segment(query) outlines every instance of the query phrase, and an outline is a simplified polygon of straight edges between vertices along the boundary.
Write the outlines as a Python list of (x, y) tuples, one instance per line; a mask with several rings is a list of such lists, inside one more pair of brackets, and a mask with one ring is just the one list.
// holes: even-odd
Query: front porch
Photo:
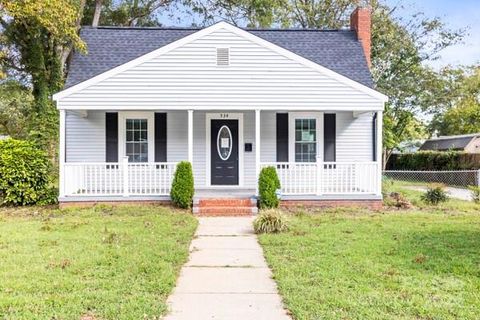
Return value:
[[(185, 110), (149, 111), (113, 111), (60, 110), (61, 122), (60, 202), (100, 201), (168, 201), (172, 182), (177, 163), (185, 159), (192, 163), (197, 197), (219, 198), (234, 197), (241, 193), (243, 198), (256, 198), (258, 176), (261, 169), (268, 166), (276, 168), (281, 184), (281, 200), (381, 200), (381, 166), (376, 159), (380, 159), (377, 141), (381, 141), (381, 116), (381, 112), (332, 111), (328, 112), (288, 110), (276, 111), (255, 109), (232, 111)], [(118, 119), (114, 126), (116, 132), (110, 130), (112, 117)]]

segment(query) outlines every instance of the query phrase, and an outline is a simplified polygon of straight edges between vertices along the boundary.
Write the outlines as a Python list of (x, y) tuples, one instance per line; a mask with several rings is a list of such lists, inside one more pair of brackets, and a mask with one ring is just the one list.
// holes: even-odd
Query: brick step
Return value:
[(194, 207), (193, 211), (195, 215), (204, 216), (249, 216), (257, 213), (257, 208), (250, 206), (246, 207), (244, 206), (226, 207), (222, 206), (218, 207), (211, 206), (207, 207)]
[(201, 207), (256, 207), (256, 202), (255, 200), (247, 199), (234, 199), (227, 198), (223, 199), (202, 199), (198, 200), (198, 206)]

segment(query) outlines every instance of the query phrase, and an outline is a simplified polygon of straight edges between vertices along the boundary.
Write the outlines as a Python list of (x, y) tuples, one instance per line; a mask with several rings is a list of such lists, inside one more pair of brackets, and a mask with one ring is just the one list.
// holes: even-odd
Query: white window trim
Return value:
[(296, 162), (295, 159), (295, 119), (316, 119), (316, 137), (317, 141), (316, 145), (317, 151), (317, 156), (322, 162), (324, 157), (323, 152), (323, 133), (324, 121), (323, 112), (293, 112), (288, 114), (289, 116), (289, 162)]
[[(243, 147), (244, 143), (243, 128), (243, 113), (233, 113), (226, 112), (222, 113), (207, 113), (206, 116), (206, 186), (214, 188), (234, 188), (243, 187), (244, 183), (244, 151)], [(239, 168), (239, 185), (212, 185), (211, 182), (211, 120), (238, 120), (238, 137)]]
[(128, 111), (124, 112), (118, 112), (118, 139), (119, 143), (118, 147), (119, 161), (126, 156), (125, 143), (126, 145), (126, 119), (147, 119), (147, 128), (148, 150), (148, 163), (152, 163), (155, 162), (154, 155), (155, 157), (155, 153), (154, 146), (155, 148), (154, 126), (154, 112), (143, 112)]

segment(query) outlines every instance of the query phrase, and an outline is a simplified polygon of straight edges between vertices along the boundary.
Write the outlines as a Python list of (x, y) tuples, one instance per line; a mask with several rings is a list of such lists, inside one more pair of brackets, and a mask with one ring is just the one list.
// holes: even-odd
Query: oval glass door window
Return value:
[(225, 161), (228, 160), (231, 154), (232, 150), (232, 135), (230, 129), (225, 125), (219, 129), (217, 137), (217, 151), (220, 158)]

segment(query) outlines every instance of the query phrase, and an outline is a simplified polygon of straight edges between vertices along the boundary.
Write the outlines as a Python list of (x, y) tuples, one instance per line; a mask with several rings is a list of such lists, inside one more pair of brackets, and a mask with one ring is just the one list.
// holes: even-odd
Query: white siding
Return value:
[(176, 162), (188, 159), (188, 148), (187, 144), (188, 138), (188, 130), (187, 126), (188, 122), (188, 116), (187, 111), (168, 111), (167, 114), (167, 162)]
[[(354, 119), (353, 112), (336, 112), (336, 159), (341, 162), (358, 161), (373, 161), (372, 116), (372, 114), (363, 114)], [(276, 162), (276, 117), (275, 112), (261, 112), (261, 137), (262, 139), (261, 162)], [(323, 139), (323, 133), (321, 133), (321, 139)]]
[[(268, 112), (261, 112), (261, 162), (276, 162), (276, 112), (266, 111)], [(289, 130), (286, 127), (285, 130)]]
[(66, 162), (104, 162), (106, 158), (105, 155), (105, 111), (90, 111), (85, 118), (72, 112), (66, 111)]
[[(105, 111), (89, 111), (88, 116), (84, 118), (71, 112), (66, 113), (66, 156), (67, 162), (105, 162)], [(354, 118), (352, 112), (337, 112), (336, 139), (337, 161), (341, 162), (358, 161), (372, 161), (372, 114), (364, 114)], [(177, 162), (187, 159), (187, 111), (167, 111), (167, 162)], [(196, 187), (202, 187), (206, 185), (206, 168), (207, 164), (206, 145), (206, 111), (195, 111), (193, 115), (194, 125), (194, 153), (193, 168)], [(254, 188), (256, 184), (255, 169), (255, 115), (253, 111), (244, 111), (244, 143), (253, 143), (253, 152), (244, 152), (244, 146), (240, 146), (240, 151), (244, 153), (244, 187)], [(276, 162), (276, 117), (275, 112), (261, 112), (261, 162)]]
[[(173, 50), (111, 77), (64, 98), (59, 101), (60, 108), (87, 109), (169, 109), (182, 108), (235, 109), (270, 108), (277, 110), (283, 107), (314, 108), (343, 108), (347, 110), (355, 110), (360, 107), (369, 108), (382, 108), (382, 102), (333, 78), (224, 29), (220, 29)], [(216, 66), (216, 47), (230, 47), (230, 66)]]
[(357, 118), (353, 117), (353, 112), (339, 112), (336, 117), (336, 160), (340, 162), (359, 161), (373, 161), (372, 117), (374, 116), (371, 113), (361, 114)]

